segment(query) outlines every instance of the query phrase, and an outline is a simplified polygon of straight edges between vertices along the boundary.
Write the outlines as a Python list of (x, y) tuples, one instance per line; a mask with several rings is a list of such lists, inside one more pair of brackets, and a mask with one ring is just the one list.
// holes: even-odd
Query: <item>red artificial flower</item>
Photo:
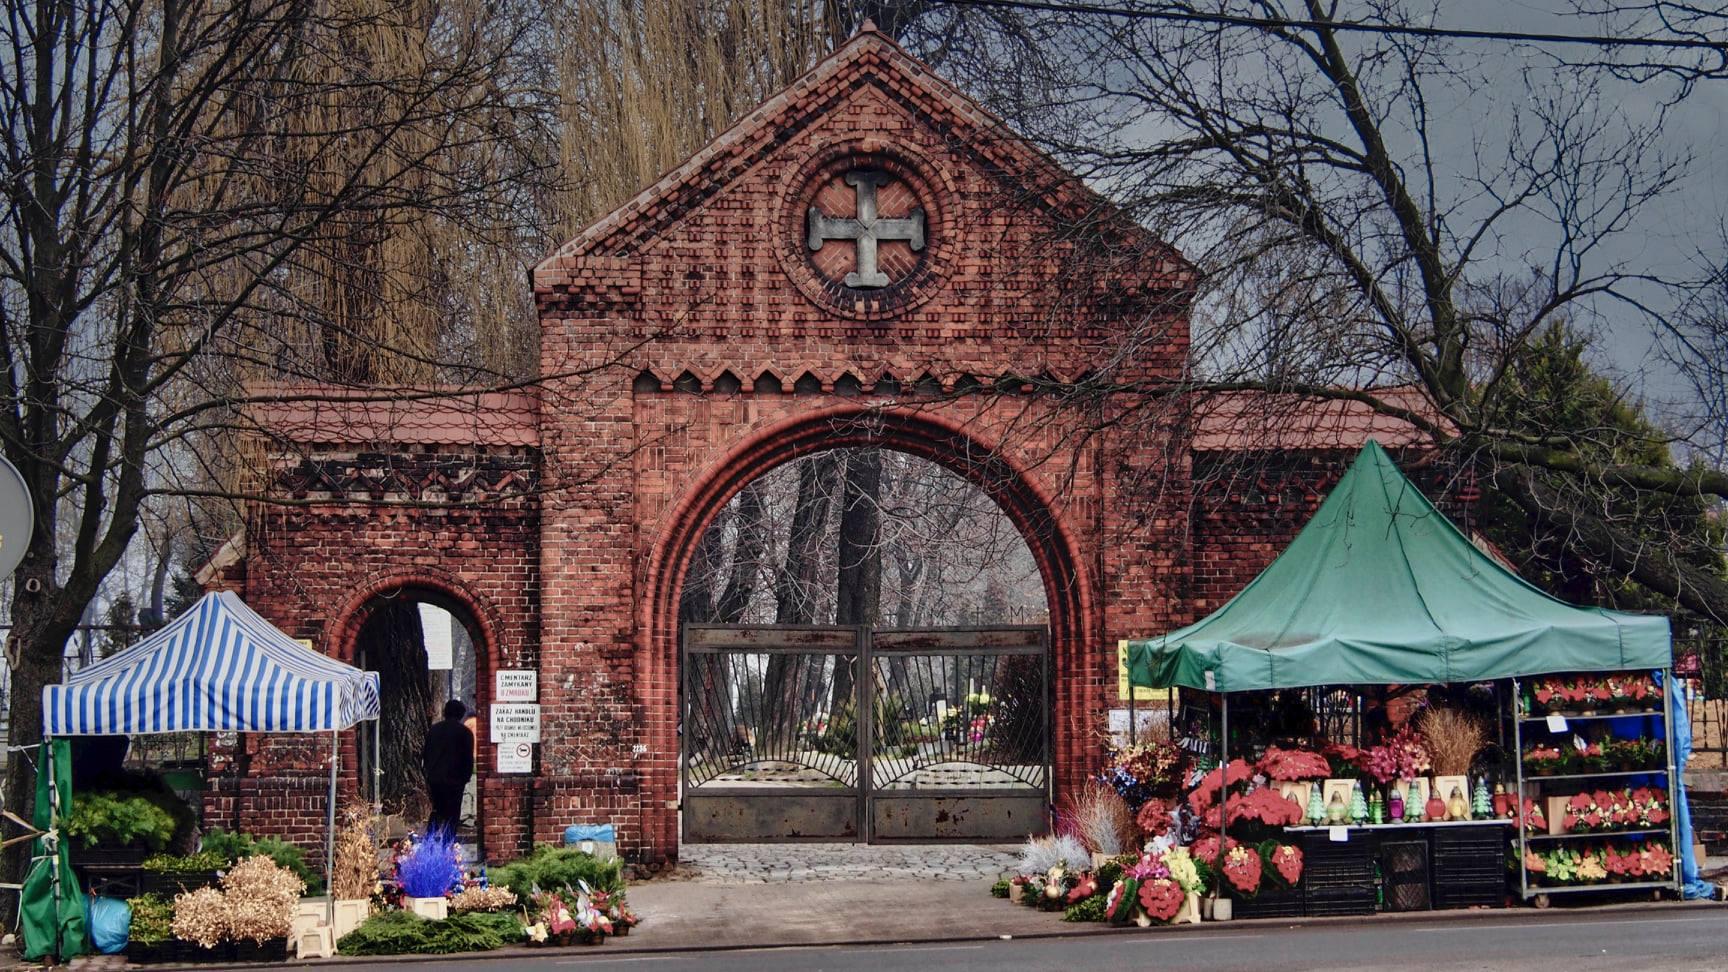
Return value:
[(1604, 684), (1598, 684), (1592, 689), (1592, 694), (1595, 700), (1600, 701), (1611, 701), (1612, 695), (1608, 687)]
[(1301, 850), (1291, 845), (1278, 845), (1271, 854), (1272, 863), (1286, 883), (1293, 887), (1299, 882), (1303, 867), (1303, 858)]
[(1536, 699), (1540, 704), (1545, 705), (1554, 697), (1554, 689), (1547, 683), (1542, 683), (1536, 689), (1534, 693)]
[(1203, 776), (1189, 796), (1189, 804), (1198, 813), (1202, 813), (1217, 802), (1222, 782), (1233, 785), (1247, 781), (1253, 776), (1253, 770), (1246, 762), (1240, 759), (1230, 760), (1225, 772), (1215, 769)]
[[(1229, 817), (1231, 824), (1245, 820), (1258, 821), (1270, 826), (1292, 826), (1300, 823), (1304, 811), (1294, 800), (1280, 794), (1268, 787), (1261, 787), (1244, 797), (1229, 801)], [(1216, 815), (1215, 807), (1211, 814)]]
[(1283, 749), (1273, 746), (1268, 748), (1257, 766), (1269, 779), (1276, 781), (1296, 781), (1322, 779), (1330, 775), (1330, 767), (1325, 757), (1318, 753), (1301, 749)]
[(1666, 877), (1672, 873), (1674, 859), (1672, 854), (1662, 845), (1651, 844), (1646, 846), (1641, 856), (1645, 875)]
[(1240, 892), (1245, 895), (1252, 895), (1258, 890), (1262, 876), (1262, 865), (1259, 855), (1243, 847), (1233, 848), (1226, 854), (1222, 869), (1225, 878)]
[(1157, 921), (1167, 923), (1173, 919), (1186, 899), (1186, 894), (1176, 882), (1166, 878), (1149, 880), (1140, 885), (1138, 896), (1138, 900), (1149, 916)]
[[(1217, 861), (1220, 852), (1219, 845), (1219, 839), (1216, 835), (1203, 837), (1195, 841), (1191, 848), (1191, 856), (1196, 860), (1212, 864)], [(1225, 851), (1237, 848), (1238, 842), (1233, 838), (1226, 838)]]
[(1172, 825), (1170, 802), (1157, 798), (1149, 798), (1136, 814), (1136, 824), (1142, 832), (1150, 836), (1158, 836), (1167, 832)]
[(1069, 892), (1066, 899), (1066, 904), (1076, 904), (1098, 893), (1098, 886), (1096, 878), (1090, 874), (1086, 874)]

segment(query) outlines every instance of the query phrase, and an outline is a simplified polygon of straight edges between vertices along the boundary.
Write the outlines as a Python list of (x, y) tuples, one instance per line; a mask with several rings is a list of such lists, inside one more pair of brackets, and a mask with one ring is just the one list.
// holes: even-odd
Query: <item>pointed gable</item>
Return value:
[[(870, 388), (884, 375), (909, 384), (928, 374), (948, 383), (960, 375), (1080, 375), (1091, 369), (1116, 330), (1160, 317), (1168, 356), (1151, 370), (1176, 369), (1187, 347), (1186, 304), (1195, 276), (1189, 264), (885, 36), (868, 28), (635, 197), (561, 247), (534, 270), (536, 300), (557, 344), (615, 354), (667, 383), (681, 374), (788, 372), (790, 361), (819, 360), (832, 381), (848, 375)], [(588, 325), (557, 341), (558, 322), (612, 320), (609, 343)]]

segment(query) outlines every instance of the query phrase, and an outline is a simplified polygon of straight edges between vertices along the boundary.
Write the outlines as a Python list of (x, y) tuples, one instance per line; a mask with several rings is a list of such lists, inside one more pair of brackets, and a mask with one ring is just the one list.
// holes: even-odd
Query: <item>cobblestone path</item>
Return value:
[(998, 878), (1009, 872), (1017, 856), (1017, 845), (917, 845), (883, 846), (824, 843), (777, 843), (769, 844), (686, 844), (681, 847), (679, 867), (659, 878), (721, 884), (820, 881), (974, 880)]

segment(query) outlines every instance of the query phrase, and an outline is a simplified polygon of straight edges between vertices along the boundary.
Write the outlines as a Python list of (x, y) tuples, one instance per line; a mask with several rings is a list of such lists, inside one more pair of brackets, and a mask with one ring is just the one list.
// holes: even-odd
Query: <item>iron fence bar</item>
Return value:
[(858, 652), (853, 661), (854, 668), (853, 685), (857, 709), (856, 723), (857, 769), (859, 788), (859, 832), (866, 844), (873, 839), (873, 807), (871, 795), (875, 786), (873, 775), (873, 751), (875, 747), (874, 709), (875, 679), (871, 632), (868, 627), (860, 627), (857, 631), (855, 644)]

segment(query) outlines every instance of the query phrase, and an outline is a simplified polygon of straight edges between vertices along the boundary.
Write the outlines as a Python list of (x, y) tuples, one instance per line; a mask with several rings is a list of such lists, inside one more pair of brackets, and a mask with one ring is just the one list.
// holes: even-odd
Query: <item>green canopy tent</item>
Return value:
[(1556, 672), (1668, 668), (1672, 661), (1668, 619), (1569, 605), (1530, 585), (1474, 545), (1402, 474), (1382, 447), (1371, 439), (1313, 517), (1284, 552), (1233, 599), (1201, 621), (1161, 637), (1129, 643), (1129, 674), (1134, 685), (1232, 692), (1338, 684), (1424, 684), (1479, 681)]
[[(1556, 672), (1670, 668), (1672, 651), (1668, 619), (1565, 604), (1529, 584), (1473, 544), (1401, 473), (1381, 445), (1370, 440), (1309, 522), (1287, 548), (1241, 592), (1207, 618), (1159, 638), (1128, 642), (1130, 684), (1164, 689), (1175, 686), (1222, 693), (1220, 764), (1228, 767), (1229, 693), (1340, 684), (1427, 684), (1482, 681)], [(1220, 817), (1227, 820), (1227, 770), (1220, 773)]]

